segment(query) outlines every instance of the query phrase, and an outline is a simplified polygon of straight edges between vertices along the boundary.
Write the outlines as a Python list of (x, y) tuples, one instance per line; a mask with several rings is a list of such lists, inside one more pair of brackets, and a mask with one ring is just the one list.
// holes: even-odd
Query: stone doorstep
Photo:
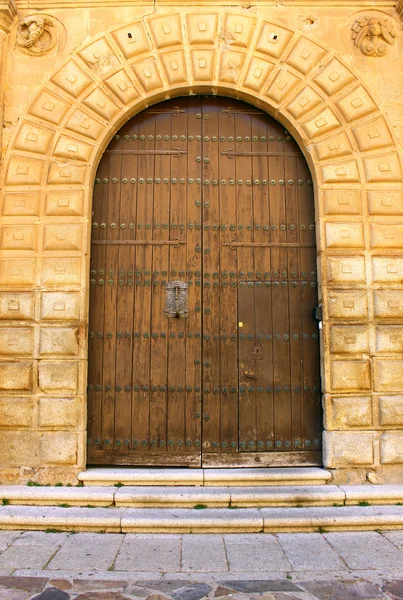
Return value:
[(370, 507), (347, 506), (337, 507), (269, 508), (248, 508), (233, 510), (224, 508), (199, 510), (182, 508), (177, 509), (163, 508), (69, 508), (29, 506), (0, 506), (0, 529), (79, 531), (134, 533), (231, 533), (343, 531), (403, 529), (403, 506), (377, 506)]
[(85, 486), (109, 486), (120, 482), (126, 485), (147, 486), (155, 485), (160, 486), (164, 485), (187, 486), (258, 486), (281, 485), (316, 485), (325, 484), (331, 480), (331, 473), (319, 467), (300, 467), (296, 468), (204, 468), (197, 469), (185, 468), (90, 468), (78, 474), (78, 479), (83, 482)]
[(124, 486), (54, 487), (40, 486), (36, 487), (24, 486), (0, 486), (0, 498), (5, 505), (46, 506), (64, 507), (62, 505), (89, 507), (155, 508), (193, 508), (198, 505), (210, 508), (226, 508), (230, 507), (251, 508), (314, 506), (355, 505), (362, 503), (385, 505), (403, 503), (403, 484), (387, 485), (338, 486), (328, 484), (315, 486), (237, 486), (233, 487), (203, 486)]

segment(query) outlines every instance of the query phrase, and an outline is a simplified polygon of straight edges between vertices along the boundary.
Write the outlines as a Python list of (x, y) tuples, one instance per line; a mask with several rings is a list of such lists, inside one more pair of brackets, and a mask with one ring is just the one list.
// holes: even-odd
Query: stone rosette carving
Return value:
[(390, 47), (394, 44), (396, 36), (396, 29), (395, 22), (386, 17), (376, 16), (362, 16), (357, 18), (352, 26), (352, 37), (354, 44), (365, 56), (374, 57), (384, 57), (388, 52)]
[(53, 20), (48, 17), (40, 15), (30, 15), (18, 22), (16, 34), (16, 45), (25, 53), (36, 55), (42, 55), (53, 49), (57, 40), (57, 29)]

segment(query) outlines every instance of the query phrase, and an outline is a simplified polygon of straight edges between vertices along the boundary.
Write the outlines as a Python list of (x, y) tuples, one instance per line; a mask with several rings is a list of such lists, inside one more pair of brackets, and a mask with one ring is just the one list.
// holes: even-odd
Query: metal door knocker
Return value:
[(164, 313), (166, 318), (184, 318), (188, 317), (188, 283), (181, 281), (171, 281), (166, 284), (165, 291), (165, 306)]

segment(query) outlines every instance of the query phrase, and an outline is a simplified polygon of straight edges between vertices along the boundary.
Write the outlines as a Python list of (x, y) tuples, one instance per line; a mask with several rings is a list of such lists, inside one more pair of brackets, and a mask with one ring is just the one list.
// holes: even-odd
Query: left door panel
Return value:
[[(201, 181), (202, 131), (200, 99), (182, 105), (180, 99), (145, 111), (127, 123), (110, 143), (99, 165), (94, 190), (91, 262), (88, 400), (88, 464), (168, 465), (200, 466), (201, 440), (201, 383), (202, 303), (200, 282), (202, 249), (201, 220)], [(166, 283), (177, 280), (187, 283), (189, 316), (185, 318), (165, 318)]]

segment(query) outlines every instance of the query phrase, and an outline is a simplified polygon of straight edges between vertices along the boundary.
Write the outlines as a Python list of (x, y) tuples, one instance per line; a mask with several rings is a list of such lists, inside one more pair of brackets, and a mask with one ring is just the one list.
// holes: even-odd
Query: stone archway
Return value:
[[(321, 45), (278, 24), (233, 11), (214, 11), (154, 14), (86, 43), (41, 87), (17, 129), (6, 156), (4, 172), (3, 235), (0, 283), (2, 291), (2, 317), (20, 325), (5, 328), (8, 349), (0, 368), (0, 392), (20, 403), (27, 414), (36, 414), (29, 432), (19, 427), (2, 433), (10, 467), (25, 464), (42, 468), (48, 481), (56, 471), (70, 477), (85, 465), (85, 414), (87, 295), (90, 199), (96, 166), (111, 136), (125, 121), (148, 105), (166, 98), (195, 93), (220, 94), (246, 100), (272, 114), (288, 128), (300, 144), (315, 179), (319, 261), (324, 318), (322, 364), (326, 412), (325, 465), (336, 469), (377, 467), (379, 450), (383, 464), (396, 462), (403, 443), (403, 434), (396, 431), (403, 423), (392, 420), (390, 404), (401, 389), (400, 375), (403, 361), (393, 351), (385, 355), (383, 337), (395, 335), (385, 327), (403, 315), (402, 291), (393, 288), (402, 280), (402, 261), (394, 254), (401, 246), (403, 225), (393, 221), (401, 212), (401, 166), (391, 131), (370, 93), (347, 65)], [(374, 317), (385, 326), (380, 333), (372, 324)], [(31, 448), (23, 450), (28, 436)]]

